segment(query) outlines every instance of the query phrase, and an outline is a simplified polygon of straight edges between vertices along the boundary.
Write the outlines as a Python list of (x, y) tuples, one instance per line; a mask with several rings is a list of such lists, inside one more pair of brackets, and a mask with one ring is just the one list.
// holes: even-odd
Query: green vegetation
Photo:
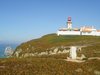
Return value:
[[(23, 43), (17, 47), (14, 53), (12, 58), (10, 58), (0, 59), (0, 75), (100, 75), (100, 60), (94, 59), (90, 60), (86, 60), (90, 57), (100, 57), (100, 37), (94, 36), (58, 36), (55, 34), (49, 34), (40, 38), (28, 41), (28, 42)], [(60, 54), (48, 55), (37, 56), (22, 58), (17, 58), (15, 55), (15, 53), (19, 51), (19, 54), (20, 56), (26, 53), (30, 53), (41, 52), (48, 50), (52, 50), (51, 48), (55, 47), (68, 46), (75, 46), (73, 45), (78, 46), (85, 46), (87, 47), (83, 47), (81, 51), (78, 51), (78, 55), (82, 54), (81, 53), (85, 55), (88, 58), (85, 58), (86, 62), (79, 63), (75, 62), (72, 62), (66, 61), (66, 59), (69, 54), (67, 53)]]
[(52, 58), (46, 58), (35, 57), (31, 58), (23, 58), (25, 59), (21, 58), (21, 59), (16, 58), (2, 59), (2, 61), (0, 61), (0, 75), (97, 75), (93, 72), (97, 71), (100, 72), (100, 61), (98, 60), (94, 60), (88, 61), (84, 63), (80, 63), (68, 62), (64, 60)]
[[(100, 37), (96, 36), (58, 36), (55, 34), (49, 34), (47, 35), (46, 35), (38, 39), (36, 39), (23, 43), (19, 46), (17, 47), (15, 52), (21, 49), (22, 51), (21, 50), (20, 55), (27, 53), (33, 53), (38, 52), (39, 53), (44, 51), (48, 51), (46, 50), (49, 49), (53, 47), (66, 46), (75, 46), (73, 45), (78, 46), (87, 46), (84, 50), (83, 48), (84, 52), (82, 53), (86, 52), (85, 54), (88, 54), (88, 52), (85, 51), (89, 51), (89, 54), (91, 50), (91, 52), (98, 49), (99, 51), (100, 49), (100, 45), (99, 47), (100, 41)], [(96, 52), (95, 54), (97, 55)], [(93, 47), (95, 48), (92, 48)]]

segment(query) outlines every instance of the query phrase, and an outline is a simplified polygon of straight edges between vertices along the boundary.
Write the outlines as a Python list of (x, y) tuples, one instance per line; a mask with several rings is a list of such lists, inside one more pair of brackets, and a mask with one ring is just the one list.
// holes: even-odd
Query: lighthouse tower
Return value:
[(72, 29), (72, 24), (71, 17), (68, 17), (67, 23), (67, 27), (68, 29)]

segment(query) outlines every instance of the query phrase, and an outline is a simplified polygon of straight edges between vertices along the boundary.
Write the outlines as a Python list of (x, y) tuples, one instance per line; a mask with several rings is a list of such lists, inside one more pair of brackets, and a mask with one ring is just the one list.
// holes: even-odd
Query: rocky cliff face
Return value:
[[(33, 52), (29, 51), (28, 47), (27, 50), (30, 52), (24, 52), (23, 54), (23, 49), (20, 48), (19, 50), (18, 48), (14, 54), (14, 56), (19, 57), (23, 57), (36, 56), (49, 55), (59, 54), (68, 53), (69, 51), (69, 47), (65, 46), (62, 46), (58, 47), (54, 47), (48, 48), (45, 50), (40, 52), (36, 51), (38, 52)], [(32, 47), (33, 47), (33, 46), (32, 45)], [(33, 48), (33, 50), (34, 50), (34, 49)]]

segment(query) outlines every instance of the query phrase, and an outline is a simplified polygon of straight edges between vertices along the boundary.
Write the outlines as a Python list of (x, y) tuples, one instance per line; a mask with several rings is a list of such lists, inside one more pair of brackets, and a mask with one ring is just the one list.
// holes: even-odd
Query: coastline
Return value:
[(10, 45), (6, 44), (0, 44), (0, 60), (2, 58), (6, 58), (8, 57), (4, 55), (5, 49), (5, 48), (9, 46), (13, 49), (15, 50), (18, 45), (16, 44), (8, 44)]

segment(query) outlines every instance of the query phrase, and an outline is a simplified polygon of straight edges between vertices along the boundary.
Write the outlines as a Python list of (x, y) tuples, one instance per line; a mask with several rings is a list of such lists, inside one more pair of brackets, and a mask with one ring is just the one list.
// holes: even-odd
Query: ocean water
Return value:
[(5, 58), (7, 56), (4, 55), (5, 49), (5, 48), (9, 46), (14, 49), (19, 45), (17, 44), (8, 44), (10, 45), (6, 44), (0, 44), (0, 58)]

